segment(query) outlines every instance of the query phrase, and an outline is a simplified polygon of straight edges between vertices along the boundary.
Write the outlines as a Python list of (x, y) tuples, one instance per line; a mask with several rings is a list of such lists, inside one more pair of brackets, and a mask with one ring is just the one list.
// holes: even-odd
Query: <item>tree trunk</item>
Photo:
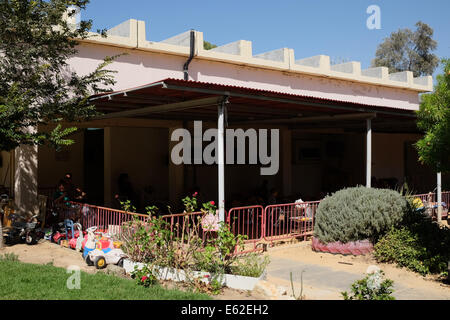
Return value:
[(3, 247), (3, 237), (4, 239), (3, 235), (2, 220), (3, 217), (1, 215), (0, 220), (0, 249), (4, 248)]

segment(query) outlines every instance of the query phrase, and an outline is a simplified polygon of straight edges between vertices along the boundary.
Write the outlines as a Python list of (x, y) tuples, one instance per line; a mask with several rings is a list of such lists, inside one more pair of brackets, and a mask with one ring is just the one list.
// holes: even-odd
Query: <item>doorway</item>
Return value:
[(84, 174), (85, 190), (87, 194), (89, 203), (96, 205), (104, 205), (104, 129), (89, 128), (85, 130), (84, 139)]

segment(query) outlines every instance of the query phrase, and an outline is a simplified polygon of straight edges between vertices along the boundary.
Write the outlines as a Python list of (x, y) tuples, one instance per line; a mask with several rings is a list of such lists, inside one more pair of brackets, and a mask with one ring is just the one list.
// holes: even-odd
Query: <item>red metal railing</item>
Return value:
[(264, 236), (264, 227), (265, 223), (264, 218), (264, 208), (259, 205), (254, 206), (240, 207), (230, 209), (230, 210), (226, 216), (226, 222), (230, 227), (231, 232), (235, 235), (241, 235), (245, 236), (244, 245), (244, 249), (240, 250), (237, 246), (234, 253), (246, 253), (260, 250), (263, 248), (257, 248), (257, 243), (261, 241)]
[(449, 207), (450, 205), (450, 192), (442, 192), (442, 201), (446, 203), (447, 207)]
[(436, 200), (436, 194), (434, 193), (428, 193), (424, 194), (420, 194), (411, 196), (414, 198), (419, 198), (423, 203), (431, 201), (431, 202), (435, 202)]
[(267, 206), (264, 211), (264, 218), (265, 222), (264, 231), (264, 239), (267, 241), (271, 241), (289, 239), (303, 237), (305, 240), (307, 236), (312, 235), (314, 227), (314, 220), (319, 201), (314, 202), (308, 202), (285, 204)]
[[(437, 202), (437, 194), (435, 193), (426, 193), (428, 194), (424, 194), (414, 195), (411, 197), (415, 198), (419, 198), (427, 209), (428, 211), (429, 209), (429, 213), (435, 220), (437, 217), (437, 210), (436, 206)], [(442, 201), (444, 209), (442, 212), (442, 217), (444, 218), (448, 216), (448, 211), (450, 203), (450, 192), (446, 191), (442, 193)]]
[[(260, 205), (232, 208), (225, 215), (227, 223), (234, 235), (242, 235), (246, 237), (244, 250), (236, 249), (235, 254), (251, 252), (262, 250), (258, 245), (262, 240), (273, 242), (273, 241), (300, 238), (304, 239), (313, 234), (314, 229), (315, 215), (320, 201), (271, 205), (264, 207)], [(136, 218), (144, 222), (149, 220), (147, 215), (127, 212), (120, 210), (72, 202), (61, 211), (63, 219), (79, 220), (85, 229), (96, 225), (101, 232), (107, 232), (113, 234), (120, 234), (123, 224)], [(174, 214), (162, 216), (163, 220), (167, 222), (175, 237), (181, 238), (183, 234), (191, 231), (195, 227), (197, 232), (204, 240), (207, 233), (202, 228), (200, 221), (203, 212), (190, 213)], [(421, 199), (424, 203), (436, 201), (436, 193), (412, 195), (412, 197)], [(442, 200), (448, 207), (450, 203), (450, 192), (442, 192)]]
[(132, 213), (120, 210), (79, 203), (71, 202), (60, 208), (60, 219), (70, 219), (74, 221), (79, 221), (79, 222), (85, 230), (90, 227), (96, 226), (98, 231), (108, 233), (112, 235), (117, 235), (121, 233), (123, 224), (137, 218), (139, 220), (144, 222), (148, 220), (148, 216), (146, 215), (136, 213)]

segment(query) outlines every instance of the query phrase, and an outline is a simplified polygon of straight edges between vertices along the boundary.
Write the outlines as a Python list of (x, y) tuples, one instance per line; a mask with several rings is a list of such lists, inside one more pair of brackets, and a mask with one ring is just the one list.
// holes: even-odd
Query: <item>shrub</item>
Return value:
[(398, 192), (386, 189), (379, 189), (360, 187), (354, 187), (341, 190), (321, 201), (318, 207), (315, 219), (314, 236), (324, 243), (339, 241), (344, 243), (354, 241), (369, 239), (374, 243), (380, 236), (384, 234), (393, 226), (399, 223), (409, 208), (409, 204), (405, 197), (401, 196)]
[(374, 273), (370, 274), (363, 279), (359, 280), (352, 284), (351, 291), (353, 292), (349, 295), (346, 291), (341, 293), (345, 301), (346, 300), (395, 300), (395, 298), (391, 295), (393, 292), (392, 286), (394, 281), (387, 279), (383, 280), (384, 272), (380, 270)]
[(269, 256), (262, 257), (261, 255), (255, 253), (251, 253), (240, 258), (236, 261), (234, 265), (231, 266), (232, 274), (237, 275), (251, 277), (260, 277), (263, 273), (270, 262)]
[(120, 239), (123, 243), (122, 248), (129, 258), (133, 260), (133, 261), (146, 263), (150, 261), (163, 261), (172, 256), (173, 248), (171, 239), (172, 235), (166, 222), (159, 218), (153, 218), (148, 222), (140, 221), (136, 216), (135, 219), (126, 223), (122, 227), (122, 232)]
[(441, 273), (445, 275), (447, 272), (447, 264), (450, 259), (450, 230), (433, 222), (430, 218), (419, 211), (412, 211), (405, 216), (401, 227), (394, 227), (384, 236), (377, 243), (374, 248), (374, 255), (378, 262), (385, 262), (396, 263), (401, 266), (424, 275), (431, 273)]
[(219, 229), (217, 232), (217, 236), (213, 236), (206, 240), (204, 247), (204, 250), (200, 250), (194, 253), (195, 268), (198, 270), (219, 274), (227, 273), (231, 271), (231, 265), (238, 259), (234, 252), (236, 247), (243, 247), (245, 237), (241, 235), (234, 235), (227, 224), (220, 222), (219, 225)]

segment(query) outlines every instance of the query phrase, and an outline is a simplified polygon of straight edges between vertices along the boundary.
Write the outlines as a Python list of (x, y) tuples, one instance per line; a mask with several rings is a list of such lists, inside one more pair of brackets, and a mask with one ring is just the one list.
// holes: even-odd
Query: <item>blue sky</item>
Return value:
[[(430, 25), (434, 30), (434, 39), (438, 41), (438, 48), (435, 53), (440, 57), (450, 57), (450, 0), (431, 0), (427, 1), (407, 0), (284, 0), (275, 1), (231, 0), (224, 1), (210, 0), (172, 1), (134, 0), (92, 0), (86, 11), (82, 12), (82, 18), (94, 20), (94, 29), (110, 28), (130, 18), (146, 21), (147, 40), (159, 41), (191, 29), (202, 31), (206, 40), (217, 45), (221, 45), (238, 40), (248, 40), (253, 42), (253, 53), (256, 54), (284, 47), (295, 49), (296, 59), (322, 54), (328, 55), (335, 61), (360, 61), (363, 69), (369, 67), (375, 53), (378, 44), (392, 32), (402, 28), (415, 29), (415, 23), (420, 20)], [(370, 30), (365, 26), (369, 15), (365, 10), (371, 5), (378, 5), (381, 10), (381, 30)]]

